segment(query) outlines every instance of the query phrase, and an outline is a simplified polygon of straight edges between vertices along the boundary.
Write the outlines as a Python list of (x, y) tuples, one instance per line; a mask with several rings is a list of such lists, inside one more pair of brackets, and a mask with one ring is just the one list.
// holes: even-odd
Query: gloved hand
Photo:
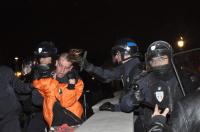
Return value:
[(99, 109), (101, 111), (115, 111), (115, 105), (109, 102), (106, 102), (100, 106)]
[(69, 81), (68, 85), (68, 89), (73, 90), (75, 87), (75, 85), (77, 81), (77, 76), (78, 76), (76, 72), (73, 70), (68, 73), (66, 74), (68, 75), (66, 75)]
[(87, 69), (90, 64), (87, 60), (87, 58), (86, 57), (82, 57), (80, 63), (80, 71), (82, 71), (82, 69)]
[(77, 74), (75, 70), (72, 69), (71, 71), (66, 74), (67, 78), (70, 79), (76, 79), (77, 78)]

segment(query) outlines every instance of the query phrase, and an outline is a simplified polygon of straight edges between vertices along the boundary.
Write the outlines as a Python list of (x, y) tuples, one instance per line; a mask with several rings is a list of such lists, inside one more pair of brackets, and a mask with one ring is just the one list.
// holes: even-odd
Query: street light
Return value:
[(180, 38), (177, 43), (177, 44), (179, 48), (183, 48), (185, 44), (183, 38), (184, 37), (180, 37)]

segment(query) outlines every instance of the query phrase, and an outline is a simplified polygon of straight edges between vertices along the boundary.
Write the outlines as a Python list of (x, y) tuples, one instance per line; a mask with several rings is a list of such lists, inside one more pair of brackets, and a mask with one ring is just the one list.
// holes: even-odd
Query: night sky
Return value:
[(1, 9), (0, 16), (1, 21), (0, 24), (1, 34), (0, 63), (9, 63), (13, 60), (15, 56), (23, 57), (32, 55), (33, 50), (36, 46), (38, 42), (45, 40), (53, 41), (61, 52), (69, 49), (70, 48), (82, 48), (88, 50), (88, 59), (96, 64), (103, 64), (110, 56), (110, 50), (115, 40), (121, 37), (131, 37), (139, 44), (141, 52), (145, 52), (148, 45), (157, 40), (163, 40), (167, 41), (175, 48), (175, 43), (181, 35), (186, 41), (186, 49), (194, 47), (199, 47), (200, 30), (200, 10), (197, 3), (190, 3), (178, 2), (176, 3), (149, 1), (140, 2), (132, 0), (123, 0), (119, 1), (115, 0), (65, 0), (65, 2), (61, 2), (58, 0), (37, 0), (6, 0), (5, 2), (1, 1), (0, 4)]

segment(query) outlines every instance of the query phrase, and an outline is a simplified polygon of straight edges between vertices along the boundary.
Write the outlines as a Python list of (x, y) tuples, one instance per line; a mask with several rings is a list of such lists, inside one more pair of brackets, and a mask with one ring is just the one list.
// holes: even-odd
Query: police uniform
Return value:
[[(127, 109), (122, 109), (124, 110), (128, 109), (129, 111), (137, 109), (139, 115), (135, 123), (135, 131), (147, 131), (149, 126), (149, 121), (153, 112), (155, 104), (158, 104), (160, 108), (164, 108), (168, 107), (173, 112), (173, 108), (176, 101), (183, 97), (183, 96), (182, 92), (180, 88), (174, 72), (171, 65), (172, 49), (170, 45), (166, 42), (162, 41), (156, 41), (149, 46), (147, 50), (147, 62), (148, 72), (145, 77), (142, 78), (136, 82), (139, 86), (141, 93), (144, 97), (142, 102), (138, 102), (137, 98), (135, 98), (135, 92), (130, 92), (123, 98), (123, 102), (130, 102), (126, 104)], [(168, 58), (168, 63), (164, 65), (154, 67), (150, 65), (150, 61), (152, 61), (152, 58), (161, 57), (166, 55)]]
[[(117, 52), (120, 52), (122, 60), (123, 61), (127, 60), (128, 61), (112, 69), (104, 69), (100, 67), (96, 66), (92, 65), (94, 64), (87, 63), (87, 64), (84, 68), (87, 72), (91, 73), (103, 79), (103, 82), (107, 82), (106, 83), (110, 82), (114, 80), (121, 80), (123, 85), (123, 89), (121, 97), (128, 91), (130, 83), (132, 82), (133, 77), (141, 72), (143, 68), (142, 64), (139, 58), (138, 59), (138, 54), (139, 52), (137, 44), (132, 40), (128, 39), (122, 39), (118, 41), (117, 41), (116, 45), (112, 47), (112, 55), (114, 55), (115, 56)], [(119, 103), (120, 105), (121, 98), (118, 105), (116, 103), (114, 107), (111, 103), (107, 103), (107, 102), (101, 106), (100, 105), (100, 110), (118, 111), (122, 111), (119, 109), (121, 109)], [(130, 58), (124, 59), (124, 55), (130, 55)]]

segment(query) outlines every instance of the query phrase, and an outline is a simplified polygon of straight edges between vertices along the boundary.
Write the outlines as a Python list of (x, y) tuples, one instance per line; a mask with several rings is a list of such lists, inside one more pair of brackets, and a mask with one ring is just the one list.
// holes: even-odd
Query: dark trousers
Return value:
[(75, 115), (73, 113), (69, 111), (64, 108), (62, 108), (59, 102), (56, 102), (53, 109), (54, 118), (53, 121), (52, 126), (58, 126), (66, 123), (67, 124), (70, 126), (74, 126), (82, 123), (82, 120), (80, 119)]
[(140, 119), (142, 118), (138, 117), (135, 122), (134, 125), (134, 132), (146, 132), (144, 125), (144, 122)]
[(34, 115), (32, 117), (28, 126), (27, 132), (44, 132), (45, 131), (45, 127), (47, 126), (43, 117), (43, 113), (41, 112), (36, 112), (38, 113), (34, 113)]
[(14, 116), (8, 119), (6, 118), (0, 121), (0, 132), (21, 132), (21, 130), (18, 116)]

